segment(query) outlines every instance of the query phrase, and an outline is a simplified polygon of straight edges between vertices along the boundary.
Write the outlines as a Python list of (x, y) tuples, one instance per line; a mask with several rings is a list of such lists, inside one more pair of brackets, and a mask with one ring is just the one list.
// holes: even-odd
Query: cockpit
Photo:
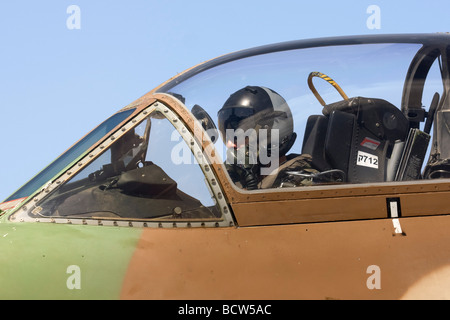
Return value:
[[(353, 185), (450, 178), (450, 70), (450, 42), (447, 36), (437, 35), (428, 37), (400, 36), (339, 38), (289, 42), (246, 50), (223, 56), (192, 68), (150, 92), (136, 103), (126, 107), (98, 127), (7, 200), (33, 196), (33, 206), (27, 208), (21, 219), (86, 219), (120, 221), (133, 220), (164, 223), (170, 221), (227, 226), (234, 224), (226, 192), (221, 187), (230, 185), (239, 194), (301, 190), (314, 186)], [(170, 97), (175, 103), (160, 104), (162, 97)], [(225, 178), (216, 174), (223, 168)]]

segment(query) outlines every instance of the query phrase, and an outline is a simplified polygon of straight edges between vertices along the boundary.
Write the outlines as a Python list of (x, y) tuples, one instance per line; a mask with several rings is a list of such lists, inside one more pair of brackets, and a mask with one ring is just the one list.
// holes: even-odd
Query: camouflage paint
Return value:
[[(0, 299), (115, 299), (119, 298), (122, 282), (130, 260), (143, 229), (135, 228), (97, 226), (43, 223), (10, 223), (3, 216), (0, 220), (0, 244), (1, 248), (0, 261), (1, 272), (0, 279)], [(68, 267), (73, 265), (78, 266), (80, 270), (80, 281), (81, 289), (69, 289), (66, 282), (73, 274)]]
[[(130, 263), (124, 282), (121, 295), (122, 299), (251, 299), (403, 299), (450, 299), (450, 232), (450, 215), (430, 217), (401, 218), (401, 225), (406, 235), (395, 234), (392, 219), (254, 227), (205, 229), (199, 228), (145, 229)], [(370, 284), (373, 274), (373, 267), (379, 268), (380, 288), (372, 288)]]

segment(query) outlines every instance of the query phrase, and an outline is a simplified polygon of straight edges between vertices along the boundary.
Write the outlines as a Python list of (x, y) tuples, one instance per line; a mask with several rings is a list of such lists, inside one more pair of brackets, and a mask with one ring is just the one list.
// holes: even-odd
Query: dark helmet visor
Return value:
[[(253, 108), (237, 107), (228, 108), (222, 109), (218, 112), (218, 116), (219, 130), (225, 135), (225, 130), (230, 129), (237, 130), (235, 129), (241, 128), (242, 121), (251, 117), (255, 114)], [(247, 127), (242, 129), (248, 129)]]

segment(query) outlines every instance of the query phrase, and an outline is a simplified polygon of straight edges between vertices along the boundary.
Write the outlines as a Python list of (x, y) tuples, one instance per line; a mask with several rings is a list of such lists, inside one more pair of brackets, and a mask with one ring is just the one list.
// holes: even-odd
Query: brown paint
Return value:
[[(450, 260), (448, 253), (450, 249), (450, 216), (402, 218), (400, 223), (407, 236), (395, 235), (391, 219), (328, 223), (241, 228), (196, 229), (145, 229), (129, 266), (124, 282), (121, 297), (125, 299), (370, 299), (429, 298), (433, 299), (448, 298), (450, 277), (441, 277), (449, 274)], [(371, 274), (367, 269), (373, 265), (379, 266), (381, 289), (369, 289), (366, 284)], [(429, 296), (422, 296), (425, 291)]]

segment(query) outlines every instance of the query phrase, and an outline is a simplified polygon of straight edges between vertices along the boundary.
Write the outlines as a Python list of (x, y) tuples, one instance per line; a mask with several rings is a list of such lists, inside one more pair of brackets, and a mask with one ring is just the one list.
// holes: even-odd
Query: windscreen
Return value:
[(112, 116), (101, 124), (52, 163), (7, 199), (3, 202), (6, 202), (30, 196), (37, 190), (53, 179), (61, 171), (75, 161), (99, 140), (114, 129), (118, 125), (134, 112), (134, 109), (128, 109)]

